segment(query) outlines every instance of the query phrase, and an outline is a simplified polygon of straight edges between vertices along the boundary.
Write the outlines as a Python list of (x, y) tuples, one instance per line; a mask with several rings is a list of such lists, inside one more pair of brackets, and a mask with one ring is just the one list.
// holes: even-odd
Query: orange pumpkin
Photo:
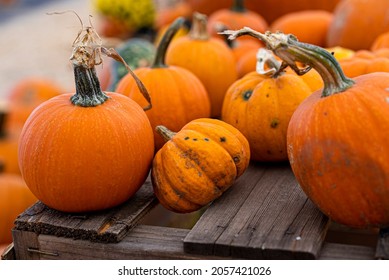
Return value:
[[(291, 12), (299, 11), (304, 10), (321, 9), (329, 11), (333, 11), (334, 7), (342, 0), (318, 0), (314, 1), (310, 0), (296, 0), (292, 1), (286, 0), (246, 0), (246, 7), (251, 10), (254, 11), (264, 17), (267, 22), (271, 23), (275, 20), (281, 16)], [(185, 0), (192, 6), (192, 10), (209, 15), (219, 9), (225, 8), (229, 8), (234, 0)]]
[(117, 205), (127, 200), (141, 187), (147, 177), (154, 153), (153, 131), (146, 114), (136, 102), (119, 93), (105, 93), (101, 91), (94, 66), (100, 60), (96, 48), (110, 55), (110, 51), (97, 44), (97, 35), (89, 26), (78, 38), (71, 58), (75, 75), (76, 93), (57, 96), (40, 105), (28, 118), (20, 136), (19, 145), (19, 164), (23, 177), (31, 191), (46, 205), (58, 210), (68, 212), (80, 212), (106, 209)]
[(167, 5), (160, 7), (157, 11), (156, 17), (155, 24), (154, 23), (156, 29), (159, 30), (164, 27), (168, 26), (172, 23), (178, 18), (181, 17), (189, 19), (191, 17), (192, 13), (193, 12), (191, 7), (187, 2), (183, 1), (175, 1), (171, 3), (167, 2), (166, 1)]
[(157, 130), (167, 142), (157, 153), (153, 161), (152, 172), (152, 181), (155, 194), (163, 206), (172, 211), (183, 213), (195, 211), (205, 206), (220, 196), (231, 187), (237, 178), (242, 175), (248, 166), (250, 158), (249, 144), (243, 135), (236, 129), (230, 125), (219, 120), (203, 118), (189, 122), (179, 132), (175, 133), (162, 126), (158, 126)]
[(2, 171), (8, 173), (15, 173), (20, 174), (18, 163), (18, 135), (19, 131), (15, 132), (6, 129), (5, 125), (9, 114), (7, 108), (0, 108), (0, 162), (3, 164)]
[[(329, 26), (332, 21), (333, 16), (332, 12), (324, 10), (304, 10), (300, 11), (288, 13), (276, 19), (271, 25), (269, 29), (274, 32), (280, 31), (286, 34), (294, 34), (300, 41), (324, 47), (326, 44), (326, 39), (328, 31)], [(259, 29), (253, 28), (254, 29), (261, 32)]]
[(340, 46), (354, 50), (369, 49), (374, 40), (381, 34), (389, 29), (389, 18), (386, 13), (389, 9), (389, 1), (385, 0), (372, 0), (368, 1), (362, 0), (343, 0), (335, 7), (333, 20), (329, 27), (327, 35), (327, 47)]
[(375, 51), (379, 49), (388, 48), (389, 48), (389, 31), (385, 32), (376, 37), (376, 38), (373, 42), (370, 48), (371, 51)]
[(211, 102), (211, 117), (219, 117), (221, 113), (221, 109), (224, 96), (228, 88), (237, 78), (237, 74), (234, 55), (225, 42), (221, 39), (210, 37), (207, 31), (207, 21), (205, 16), (197, 13), (194, 16), (192, 28), (188, 35), (183, 37), (178, 38), (171, 43), (167, 51), (166, 58), (167, 64), (183, 67), (191, 71), (201, 80), (207, 91)]
[(8, 107), (9, 105), (7, 120), (7, 129), (14, 131), (20, 131), (28, 117), (35, 108), (43, 102), (64, 92), (62, 88), (53, 81), (45, 78), (33, 77), (29, 77), (20, 80), (11, 90), (8, 96)]
[[(232, 4), (229, 9), (220, 9), (216, 11), (209, 15), (208, 22), (208, 31), (211, 36), (217, 36), (222, 37), (218, 33), (224, 29), (238, 29), (247, 26), (259, 31), (262, 32), (266, 31), (268, 28), (268, 24), (262, 16), (257, 13), (247, 9), (244, 4), (244, 0), (234, 0)], [(249, 39), (247, 40), (259, 41), (250, 37), (242, 38), (242, 40)]]
[(12, 242), (12, 236), (11, 231), (14, 225), (14, 221), (17, 217), (20, 214), (27, 208), (37, 201), (37, 198), (33, 195), (20, 175), (14, 174), (5, 173), (1, 173), (0, 176), (0, 244), (4, 243), (8, 244)]
[[(251, 159), (255, 161), (287, 161), (286, 133), (289, 121), (294, 111), (303, 100), (312, 93), (311, 89), (302, 78), (295, 74), (284, 72), (270, 72), (266, 74), (261, 74), (253, 71), (235, 82), (228, 90), (224, 100), (222, 114), (222, 120), (236, 127), (249, 141), (251, 153)], [(272, 62), (269, 56), (264, 56), (260, 58), (263, 64)], [(258, 71), (264, 73), (266, 69), (258, 67)], [(278, 70), (278, 65), (274, 65), (274, 70)]]
[[(190, 121), (198, 118), (210, 116), (210, 103), (206, 89), (198, 77), (188, 70), (178, 66), (170, 66), (165, 64), (165, 55), (171, 41), (184, 22), (184, 18), (178, 18), (170, 27), (166, 32), (159, 45), (154, 63), (149, 67), (142, 67), (133, 71), (149, 90), (153, 105), (152, 109), (146, 112), (152, 127), (155, 128), (158, 124), (162, 124), (176, 131), (180, 130), (184, 125)], [(122, 78), (115, 91), (130, 97), (144, 108), (146, 102), (136, 83), (130, 74)], [(164, 145), (163, 139), (155, 132), (154, 137), (156, 151)]]
[(283, 62), (299, 72), (295, 62), (298, 61), (316, 69), (325, 81), (323, 89), (315, 92), (302, 102), (293, 115), (289, 123), (287, 134), (288, 157), (293, 171), (299, 184), (310, 199), (327, 215), (336, 222), (352, 227), (387, 227), (389, 223), (389, 133), (389, 93), (389, 73), (372, 73), (351, 79), (345, 76), (338, 62), (329, 52), (316, 46), (300, 43), (291, 35), (269, 33), (264, 35), (254, 31), (243, 30), (230, 33), (232, 38), (249, 32), (266, 43), (267, 47), (273, 51)]
[(379, 49), (375, 51), (362, 50), (354, 52), (354, 55), (347, 59), (343, 59), (339, 61), (344, 73), (349, 77), (356, 77), (365, 74), (376, 72), (389, 72), (389, 49)]

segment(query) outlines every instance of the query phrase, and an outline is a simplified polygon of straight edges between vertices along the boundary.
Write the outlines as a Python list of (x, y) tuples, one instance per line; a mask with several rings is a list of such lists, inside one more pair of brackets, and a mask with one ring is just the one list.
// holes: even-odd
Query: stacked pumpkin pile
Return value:
[[(389, 51), (385, 31), (389, 31), (389, 20), (383, 15), (389, 8), (389, 2), (385, 0), (364, 1), (360, 0), (304, 1), (263, 0), (259, 6), (253, 1), (204, 1), (199, 0), (175, 1), (170, 5), (156, 7), (149, 1), (94, 1), (96, 10), (104, 20), (98, 30), (101, 37), (113, 36), (121, 40), (115, 51), (104, 47), (92, 26), (84, 29), (78, 38), (71, 58), (75, 75), (76, 92), (71, 94), (59, 94), (63, 90), (58, 90), (24, 119), (18, 146), (19, 167), (27, 186), (37, 198), (50, 207), (65, 212), (80, 212), (106, 209), (127, 201), (141, 187), (150, 171), (155, 193), (162, 205), (172, 211), (183, 213), (198, 210), (222, 195), (248, 167), (250, 161), (271, 162), (289, 162), (303, 190), (322, 211), (337, 222), (354, 227), (383, 227), (389, 225), (389, 179), (388, 174), (389, 136), (389, 75), (388, 71)], [(97, 75), (96, 68), (104, 54), (116, 60)], [(22, 100), (35, 97), (28, 93), (18, 98)], [(5, 160), (5, 168), (12, 165)], [(149, 16), (139, 17), (144, 12)]]

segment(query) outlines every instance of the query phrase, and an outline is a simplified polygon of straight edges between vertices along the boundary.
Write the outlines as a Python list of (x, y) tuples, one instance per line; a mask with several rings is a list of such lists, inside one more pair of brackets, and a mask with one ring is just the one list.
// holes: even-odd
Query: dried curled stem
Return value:
[(79, 19), (81, 24), (81, 28), (77, 35), (77, 36), (72, 45), (73, 49), (70, 60), (75, 66), (83, 67), (87, 69), (91, 69), (98, 65), (102, 64), (103, 62), (102, 56), (103, 54), (121, 63), (125, 66), (127, 70), (135, 80), (140, 91), (149, 104), (149, 105), (142, 109), (148, 110), (152, 107), (151, 103), (151, 99), (149, 94), (146, 88), (139, 78), (137, 77), (122, 57), (118, 54), (116, 50), (112, 48), (107, 48), (103, 46), (103, 42), (93, 26), (91, 20), (91, 16), (89, 16), (89, 20), (90, 26), (85, 27), (81, 19), (76, 12), (69, 10), (70, 11), (49, 13), (50, 14), (61, 14), (69, 12), (73, 12)]
[[(312, 68), (319, 72), (324, 82), (324, 87), (322, 93), (322, 97), (341, 92), (345, 90), (354, 84), (354, 81), (345, 76), (339, 64), (331, 53), (321, 47), (305, 43), (299, 42), (297, 38), (292, 34), (285, 34), (281, 32), (271, 33), (273, 32), (268, 31), (263, 34), (248, 27), (243, 28), (238, 30), (227, 30), (220, 33), (221, 34), (228, 35), (228, 39), (232, 40), (244, 35), (248, 35), (257, 38), (266, 44), (266, 48), (270, 50), (282, 60), (282, 64), (277, 72), (283, 71), (288, 66), (292, 68), (298, 75), (302, 75), (306, 73)], [(295, 62), (300, 62), (308, 66), (304, 68), (300, 68)]]

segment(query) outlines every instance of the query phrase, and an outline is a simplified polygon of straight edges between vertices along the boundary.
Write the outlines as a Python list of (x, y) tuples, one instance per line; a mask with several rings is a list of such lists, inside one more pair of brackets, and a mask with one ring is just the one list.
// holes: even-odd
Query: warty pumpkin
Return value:
[(315, 92), (302, 102), (293, 115), (289, 123), (287, 134), (288, 155), (291, 166), (297, 180), (308, 197), (327, 215), (336, 222), (352, 227), (387, 227), (389, 223), (389, 133), (389, 73), (378, 72), (359, 76), (352, 79), (345, 76), (340, 66), (334, 57), (324, 49), (311, 45), (298, 42), (294, 36), (270, 33), (264, 34), (246, 29), (230, 32), (232, 38), (241, 34), (251, 34), (266, 42), (267, 47), (297, 72), (301, 72), (294, 62), (299, 61), (317, 70), (323, 78), (325, 88)]
[(167, 142), (157, 153), (153, 161), (151, 176), (154, 192), (162, 205), (169, 210), (181, 213), (186, 213), (198, 210), (222, 195), (226, 190), (230, 188), (238, 177), (242, 175), (247, 168), (250, 160), (249, 144), (243, 135), (235, 127), (216, 119), (202, 118), (191, 121), (176, 133), (163, 126), (158, 126), (157, 131)]
[(334, 10), (333, 15), (333, 19), (329, 27), (327, 35), (327, 47), (340, 46), (354, 50), (369, 49), (374, 40), (381, 34), (389, 29), (389, 18), (386, 13), (389, 9), (389, 1), (385, 0), (372, 0), (368, 1), (364, 0), (341, 0)]
[(8, 244), (12, 242), (12, 236), (11, 231), (14, 226), (14, 221), (17, 217), (20, 214), (30, 206), (35, 203), (37, 199), (32, 193), (27, 186), (22, 177), (18, 174), (0, 173), (0, 244), (4, 243)]
[(146, 114), (136, 102), (121, 94), (101, 91), (94, 66), (101, 62), (101, 52), (114, 57), (118, 57), (112, 50), (108, 50), (102, 46), (98, 36), (91, 27), (87, 27), (76, 39), (71, 59), (74, 69), (76, 93), (62, 94), (43, 103), (30, 115), (23, 128), (19, 141), (19, 164), (24, 180), (36, 197), (49, 207), (66, 212), (80, 212), (106, 209), (117, 205), (129, 199), (142, 185), (147, 177), (154, 153), (153, 131)]
[[(237, 128), (246, 138), (249, 141), (252, 160), (265, 162), (274, 161), (288, 161), (286, 139), (286, 133), (289, 121), (294, 111), (303, 100), (312, 93), (311, 89), (302, 78), (293, 73), (284, 72), (280, 67), (274, 57), (262, 48), (258, 55), (259, 63), (256, 71), (251, 72), (235, 82), (228, 90), (224, 99), (221, 119)], [(271, 70), (265, 69), (265, 64), (269, 64)]]
[[(160, 42), (154, 62), (150, 67), (142, 67), (133, 71), (147, 88), (153, 103), (153, 108), (146, 113), (153, 128), (160, 124), (167, 126), (174, 131), (178, 131), (187, 123), (192, 120), (203, 117), (209, 117), (211, 110), (209, 98), (206, 90), (203, 84), (198, 77), (188, 70), (182, 67), (165, 64), (165, 55), (172, 39), (176, 33), (184, 23), (184, 18), (178, 18), (170, 27), (166, 32)], [(132, 76), (128, 74), (119, 81), (116, 91), (130, 97), (142, 106), (145, 106), (145, 100)], [(156, 150), (162, 147), (164, 143), (163, 139), (155, 132), (154, 135), (155, 146)]]
[(205, 87), (210, 99), (211, 105), (211, 117), (220, 117), (222, 104), (224, 96), (228, 88), (237, 78), (237, 73), (234, 55), (227, 45), (222, 39), (210, 37), (207, 31), (207, 19), (205, 15), (195, 13), (191, 29), (188, 35), (176, 39), (171, 42), (166, 54), (166, 61), (168, 65), (173, 65), (182, 67), (187, 69), (196, 75), (201, 81)]

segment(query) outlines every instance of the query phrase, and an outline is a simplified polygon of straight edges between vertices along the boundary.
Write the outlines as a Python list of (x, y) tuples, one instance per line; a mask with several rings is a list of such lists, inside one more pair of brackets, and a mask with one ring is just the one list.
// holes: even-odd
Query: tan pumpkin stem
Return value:
[(90, 26), (84, 28), (84, 25), (81, 19), (76, 12), (69, 10), (70, 11), (48, 13), (49, 15), (60, 14), (71, 12), (75, 14), (81, 23), (81, 29), (78, 33), (76, 38), (73, 43), (73, 51), (70, 59), (73, 64), (76, 81), (76, 94), (71, 97), (71, 102), (76, 105), (87, 107), (100, 105), (106, 101), (109, 97), (101, 90), (99, 81), (96, 74), (95, 66), (103, 63), (101, 55), (103, 54), (120, 62), (125, 66), (128, 71), (135, 80), (140, 91), (149, 104), (149, 105), (142, 109), (147, 110), (152, 107), (150, 96), (145, 86), (130, 68), (123, 58), (112, 48), (108, 49), (102, 45), (102, 40), (92, 25), (91, 16), (89, 16), (89, 20)]
[[(283, 60), (281, 68), (285, 68), (287, 66), (291, 67), (298, 75), (303, 75), (313, 67), (321, 76), (324, 83), (324, 87), (322, 93), (322, 97), (328, 96), (337, 93), (344, 91), (354, 84), (353, 80), (345, 76), (339, 64), (332, 54), (323, 48), (310, 44), (299, 42), (295, 36), (291, 34), (284, 34), (280, 32), (275, 33), (269, 32), (263, 34), (248, 27), (245, 27), (239, 30), (226, 30), (220, 34), (229, 35), (230, 41), (245, 34), (259, 39), (265, 43), (267, 48), (271, 50), (276, 55)], [(297, 66), (295, 62), (301, 62), (306, 65), (308, 65), (308, 67), (302, 69)]]
[(190, 38), (194, 40), (208, 40), (210, 35), (209, 34), (207, 30), (207, 16), (204, 14), (200, 14), (202, 13), (195, 12), (193, 15), (192, 26), (189, 33)]
[(166, 142), (173, 138), (176, 134), (176, 133), (169, 130), (169, 129), (162, 125), (159, 125), (158, 127), (157, 125), (155, 129), (158, 134), (162, 136), (165, 141)]
[(256, 72), (262, 75), (264, 75), (272, 77), (276, 77), (276, 74), (279, 74), (282, 63), (276, 59), (272, 52), (264, 48), (260, 48), (257, 53), (256, 56), (257, 61), (256, 66)]

